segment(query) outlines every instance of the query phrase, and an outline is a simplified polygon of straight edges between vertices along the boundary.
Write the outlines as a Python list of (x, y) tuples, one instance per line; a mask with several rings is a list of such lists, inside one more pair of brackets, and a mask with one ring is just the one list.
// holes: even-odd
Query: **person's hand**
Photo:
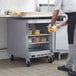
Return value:
[(52, 27), (50, 23), (47, 27)]
[(52, 25), (54, 26), (48, 25), (48, 32), (56, 32), (58, 28), (56, 27), (58, 26)]
[(56, 26), (58, 30), (59, 29), (62, 27), (59, 25)]

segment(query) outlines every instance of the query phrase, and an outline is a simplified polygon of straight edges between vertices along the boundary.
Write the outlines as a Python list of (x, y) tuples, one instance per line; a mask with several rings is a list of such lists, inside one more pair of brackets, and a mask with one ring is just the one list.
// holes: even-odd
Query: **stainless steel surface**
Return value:
[[(19, 20), (17, 19), (13, 20), (15, 19), (12, 19), (8, 20), (8, 28), (7, 26), (8, 34), (8, 47), (10, 54), (16, 56), (14, 57), (18, 57), (25, 58), (27, 60), (25, 61), (30, 61), (30, 58), (35, 58), (40, 57), (51, 56), (53, 54), (51, 50), (52, 44), (50, 47), (50, 43), (51, 43), (49, 40), (50, 36), (48, 36), (51, 34), (48, 34), (47, 27), (45, 27), (49, 24), (47, 22), (46, 25), (43, 21), (43, 20), (42, 18), (42, 22), (38, 23), (35, 23), (35, 19), (32, 19), (33, 23), (28, 23), (31, 21), (29, 20), (21, 20), (23, 19)], [(44, 42), (32, 43), (29, 45), (28, 41), (29, 37), (32, 37), (30, 38), (35, 37), (31, 35), (31, 36), (28, 35), (29, 29), (28, 31), (29, 27), (30, 26), (35, 26), (37, 30), (38, 29), (41, 29), (42, 34), (39, 36), (37, 37), (45, 37), (43, 36), (47, 37), (48, 39), (48, 41)], [(34, 50), (31, 49), (34, 48)], [(47, 33), (48, 35), (46, 35)], [(44, 35), (43, 34), (44, 32)]]

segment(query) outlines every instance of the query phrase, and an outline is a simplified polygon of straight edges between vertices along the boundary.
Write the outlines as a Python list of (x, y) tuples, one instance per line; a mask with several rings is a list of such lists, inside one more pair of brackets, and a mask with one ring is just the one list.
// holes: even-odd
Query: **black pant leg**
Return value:
[(74, 33), (76, 21), (75, 18), (76, 20), (76, 13), (69, 13), (68, 16), (68, 29), (67, 27), (68, 31), (67, 29), (68, 33), (68, 42), (69, 44), (73, 44), (74, 42)]

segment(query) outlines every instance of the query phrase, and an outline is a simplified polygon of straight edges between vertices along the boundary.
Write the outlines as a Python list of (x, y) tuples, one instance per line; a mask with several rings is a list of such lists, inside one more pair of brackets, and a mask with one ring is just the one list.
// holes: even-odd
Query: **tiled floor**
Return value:
[(0, 60), (0, 76), (68, 76), (67, 72), (59, 71), (57, 70), (57, 66), (60, 65), (64, 64), (65, 62), (65, 60), (56, 61), (58, 60), (56, 60), (52, 63), (48, 63), (47, 61), (43, 59), (44, 60), (40, 59), (42, 60), (37, 60), (33, 61), (30, 67), (27, 67), (25, 61), (26, 60), (20, 59), (19, 59), (15, 61), (5, 60)]

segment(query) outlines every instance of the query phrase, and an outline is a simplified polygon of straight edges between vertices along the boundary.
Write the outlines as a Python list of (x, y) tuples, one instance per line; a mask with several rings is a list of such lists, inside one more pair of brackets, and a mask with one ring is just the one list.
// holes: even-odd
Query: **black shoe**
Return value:
[(63, 71), (68, 71), (66, 72), (71, 71), (73, 70), (71, 69), (69, 69), (65, 67), (65, 65), (61, 66), (57, 66), (59, 67), (56, 69)]
[(76, 76), (76, 72), (74, 71), (69, 71), (68, 74), (70, 76)]

